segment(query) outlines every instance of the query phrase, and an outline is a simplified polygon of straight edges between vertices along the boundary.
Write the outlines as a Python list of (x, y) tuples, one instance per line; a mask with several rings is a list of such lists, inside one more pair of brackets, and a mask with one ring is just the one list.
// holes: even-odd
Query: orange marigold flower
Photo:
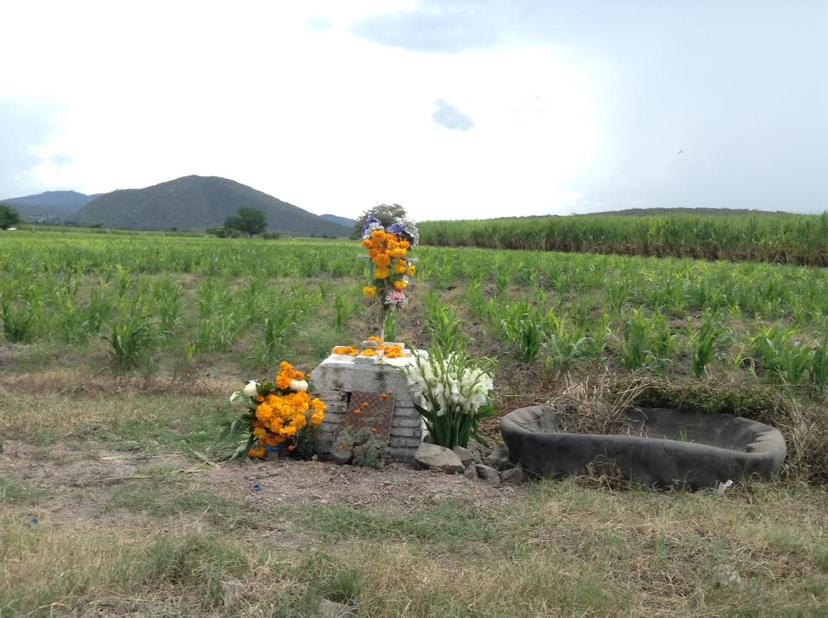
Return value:
[(366, 286), (362, 288), (362, 293), (367, 297), (372, 299), (377, 297), (377, 286)]
[(360, 352), (360, 356), (371, 357), (377, 356), (378, 353), (375, 349), (367, 348), (365, 349), (364, 349)]
[[(393, 345), (385, 347), (385, 358), (398, 358), (402, 357), (407, 356), (403, 349), (401, 345)], [(386, 400), (388, 394), (386, 394), (381, 397)]]
[(396, 280), (398, 281), (394, 281), (393, 285), (396, 290), (401, 291), (407, 288), (408, 284), (406, 281), (402, 280)]
[(375, 255), (372, 260), (374, 264), (378, 267), (388, 267), (391, 262), (391, 258), (388, 254), (383, 253)]
[(390, 270), (387, 268), (377, 268), (375, 274), (376, 279), (382, 280), (387, 279), (390, 275)]
[(337, 346), (333, 348), (333, 354), (342, 355), (355, 356), (360, 352), (356, 348), (349, 346)]
[(379, 336), (371, 336), (366, 340), (376, 343), (382, 343), (383, 339)]
[(262, 447), (253, 447), (248, 452), (248, 457), (258, 459), (263, 459), (266, 453), (266, 449)]

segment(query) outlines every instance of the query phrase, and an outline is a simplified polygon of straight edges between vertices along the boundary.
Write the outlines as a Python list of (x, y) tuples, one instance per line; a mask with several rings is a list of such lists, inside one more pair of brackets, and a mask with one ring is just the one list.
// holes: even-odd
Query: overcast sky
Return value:
[(581, 212), (638, 207), (720, 207), (819, 212), (828, 209), (828, 0), (564, 0), (369, 0), (250, 2), (1, 0), (0, 11), (0, 198), (54, 189), (73, 189), (88, 193), (146, 186), (188, 174), (226, 176), (314, 212), (354, 216), (377, 203), (400, 202), (417, 220)]

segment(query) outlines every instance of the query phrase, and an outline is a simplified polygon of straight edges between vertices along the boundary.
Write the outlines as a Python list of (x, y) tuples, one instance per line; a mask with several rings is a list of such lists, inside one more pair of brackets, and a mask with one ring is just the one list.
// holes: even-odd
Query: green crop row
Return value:
[[(425, 324), (434, 339), (449, 347), (464, 347), (469, 339), (459, 314), (440, 305), (444, 296), (459, 285), (463, 291), (463, 314), (483, 321), (508, 349), (527, 362), (542, 359), (552, 369), (567, 370), (581, 360), (609, 359), (619, 366), (670, 372), (681, 359), (688, 370), (701, 377), (714, 360), (750, 368), (789, 382), (823, 383), (827, 365), (824, 334), (828, 323), (828, 276), (823, 269), (751, 262), (734, 263), (585, 254), (420, 247), (416, 282), (425, 282), (432, 292), (423, 296)], [(364, 308), (358, 291), (368, 268), (358, 243), (345, 241), (292, 241), (276, 242), (136, 235), (112, 236), (76, 233), (64, 235), (34, 232), (0, 237), (0, 322), (5, 342), (52, 342), (72, 345), (105, 338), (115, 368), (127, 370), (155, 350), (174, 350), (188, 358), (202, 353), (251, 352), (264, 363), (278, 355), (309, 322), (308, 317), (323, 312), (339, 334)]]
[(746, 260), (828, 267), (828, 213), (817, 215), (770, 214), (766, 215), (699, 215), (619, 216), (601, 215), (462, 221), (424, 222), (420, 227), (423, 244), (439, 246), (469, 246), (498, 249), (511, 249), (653, 256), (662, 257), (667, 256), (711, 259)]

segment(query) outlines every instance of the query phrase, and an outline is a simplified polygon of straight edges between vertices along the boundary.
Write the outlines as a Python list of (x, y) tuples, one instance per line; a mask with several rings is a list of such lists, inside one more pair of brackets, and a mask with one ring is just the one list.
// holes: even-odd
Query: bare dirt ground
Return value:
[(265, 511), (284, 506), (337, 505), (380, 510), (401, 514), (439, 503), (449, 498), (482, 506), (495, 506), (511, 502), (523, 488), (496, 486), (469, 480), (461, 476), (416, 469), (409, 465), (393, 463), (380, 470), (320, 461), (281, 460), (256, 463), (228, 462), (211, 466), (180, 455), (166, 454), (149, 457), (109, 451), (94, 443), (87, 442), (80, 446), (54, 445), (47, 449), (12, 440), (5, 442), (0, 458), (0, 469), (28, 483), (48, 491), (50, 498), (38, 508), (55, 523), (111, 522), (116, 516), (104, 507), (111, 489), (133, 481), (153, 479), (152, 473), (162, 468), (171, 476), (180, 475), (195, 489), (201, 489), (245, 505), (250, 510)]

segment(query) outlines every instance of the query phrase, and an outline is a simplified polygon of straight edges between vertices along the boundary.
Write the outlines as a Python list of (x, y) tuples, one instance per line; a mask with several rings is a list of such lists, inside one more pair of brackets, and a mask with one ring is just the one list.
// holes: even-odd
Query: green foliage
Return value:
[(234, 229), (247, 234), (251, 237), (255, 235), (263, 233), (267, 228), (267, 219), (265, 213), (260, 210), (252, 208), (241, 208), (237, 211), (237, 215), (229, 217), (225, 220), (224, 227), (230, 229)]
[(21, 219), (19, 214), (15, 209), (8, 205), (0, 204), (0, 229), (5, 230), (20, 223)]
[(717, 341), (722, 336), (722, 329), (714, 317), (708, 314), (706, 315), (702, 324), (697, 330), (692, 331), (689, 338), (691, 347), (693, 372), (696, 377), (700, 378), (704, 372), (707, 366), (715, 356), (715, 348)]
[(464, 221), (430, 221), (420, 225), (422, 243), (426, 245), (449, 246), (471, 246), (502, 249), (629, 254), (660, 257), (669, 256), (713, 259), (752, 260), (828, 267), (828, 213), (817, 215), (770, 214), (766, 215), (655, 214), (647, 216), (600, 215)]
[(595, 344), (593, 339), (585, 333), (584, 329), (574, 324), (550, 311), (546, 317), (549, 327), (546, 336), (546, 366), (551, 369), (563, 371), (569, 371), (577, 359), (584, 357), (588, 354), (590, 346)]
[(360, 237), (362, 228), (365, 226), (369, 218), (373, 217), (379, 220), (385, 228), (397, 222), (407, 218), (407, 215), (404, 207), (398, 204), (382, 204), (364, 211), (355, 223), (353, 237), (356, 238)]
[(634, 309), (624, 324), (622, 350), (621, 348), (622, 361), (625, 367), (632, 370), (640, 368), (647, 364), (651, 355), (650, 344), (650, 322), (640, 309)]
[(24, 300), (14, 304), (4, 298), (0, 304), (0, 310), (2, 310), (3, 326), (5, 336), (8, 341), (13, 342), (26, 342), (31, 341), (34, 337), (37, 324), (37, 313), (35, 303)]
[(460, 321), (455, 310), (448, 305), (441, 303), (434, 295), (426, 298), (426, 320), (433, 344), (449, 353), (454, 352), (461, 352), (465, 350), (468, 342), (467, 338), (460, 328)]
[(505, 336), (516, 348), (520, 360), (531, 363), (539, 354), (544, 337), (544, 328), (543, 319), (539, 313), (527, 303), (525, 302), (503, 307), (504, 313), (500, 323), (500, 329)]
[(207, 228), (206, 233), (209, 235), (215, 236), (219, 238), (237, 238), (241, 236), (240, 230), (222, 226), (220, 227)]
[(149, 314), (138, 304), (126, 309), (122, 315), (111, 321), (109, 325), (110, 333), (106, 339), (110, 346), (109, 352), (113, 368), (116, 372), (124, 372), (137, 367), (147, 360), (148, 356), (156, 342), (157, 336), (152, 326)]

